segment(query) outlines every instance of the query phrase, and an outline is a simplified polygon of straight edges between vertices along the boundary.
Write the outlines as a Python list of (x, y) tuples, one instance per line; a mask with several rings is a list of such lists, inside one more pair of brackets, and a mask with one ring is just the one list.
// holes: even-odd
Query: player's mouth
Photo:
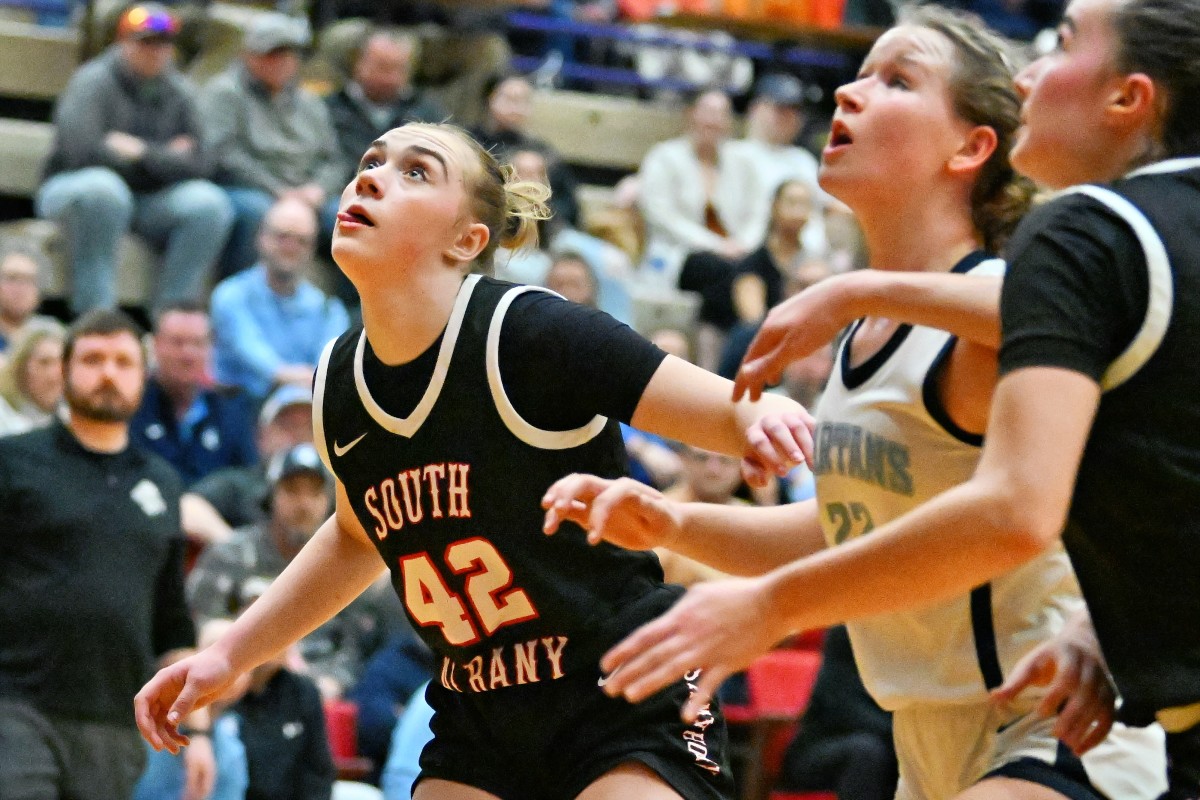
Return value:
[(845, 151), (853, 142), (853, 137), (848, 127), (845, 123), (840, 120), (835, 119), (831, 126), (830, 135), (826, 146), (823, 151), (823, 157), (827, 158), (831, 155), (835, 155)]
[(361, 205), (355, 204), (339, 212), (337, 216), (339, 227), (345, 228), (368, 227), (374, 227), (374, 223), (366, 213)]

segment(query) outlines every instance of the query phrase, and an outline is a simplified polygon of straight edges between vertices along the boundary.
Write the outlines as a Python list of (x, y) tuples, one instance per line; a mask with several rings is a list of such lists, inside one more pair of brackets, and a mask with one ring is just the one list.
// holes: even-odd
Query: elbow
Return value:
[(989, 526), (997, 535), (996, 539), (1013, 560), (1014, 566), (1024, 563), (1037, 557), (1057, 544), (1065, 523), (1066, 508), (1055, 510), (1040, 502), (1037, 493), (1028, 487), (1014, 485), (1003, 490), (991, 493), (986, 506)]

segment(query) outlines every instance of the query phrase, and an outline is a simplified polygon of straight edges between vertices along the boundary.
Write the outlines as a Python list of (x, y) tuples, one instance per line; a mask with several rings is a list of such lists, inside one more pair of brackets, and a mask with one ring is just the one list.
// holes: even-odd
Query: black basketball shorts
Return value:
[(728, 759), (728, 738), (724, 719), (715, 701), (694, 725), (683, 723), (680, 710), (693, 688), (686, 678), (637, 705), (605, 694), (598, 684), (600, 676), (598, 665), (594, 670), (578, 669), (562, 678), (477, 694), (450, 691), (435, 680), (425, 694), (435, 713), (430, 725), (435, 736), (422, 752), (420, 778), (438, 778), (470, 785), (507, 800), (571, 800), (597, 779), (622, 763), (640, 762), (659, 775), (686, 800), (728, 800), (735, 795)]

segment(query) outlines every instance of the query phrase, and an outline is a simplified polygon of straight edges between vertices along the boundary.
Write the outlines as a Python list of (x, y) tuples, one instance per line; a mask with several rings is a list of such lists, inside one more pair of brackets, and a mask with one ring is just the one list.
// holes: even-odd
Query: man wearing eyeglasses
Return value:
[(229, 234), (234, 212), (226, 195), (208, 179), (212, 168), (210, 152), (204, 145), (192, 86), (174, 69), (174, 43), (180, 28), (177, 18), (156, 2), (131, 6), (119, 17), (115, 45), (74, 73), (55, 108), (55, 140), (35, 202), (38, 215), (58, 221), (66, 238), (71, 261), (72, 309), (76, 314), (95, 308), (115, 308), (117, 248), (123, 234), (133, 230), (164, 251), (153, 304), (155, 310), (175, 301), (200, 300), (209, 273)]
[(310, 388), (318, 359), (325, 344), (345, 331), (350, 322), (344, 305), (336, 298), (328, 297), (304, 276), (313, 259), (318, 232), (317, 214), (311, 205), (298, 198), (286, 197), (270, 207), (259, 229), (257, 240), (259, 260), (250, 268), (222, 280), (213, 291), (211, 309), (215, 339), (215, 377), (219, 383), (241, 387), (260, 402), (274, 386), (287, 384)]

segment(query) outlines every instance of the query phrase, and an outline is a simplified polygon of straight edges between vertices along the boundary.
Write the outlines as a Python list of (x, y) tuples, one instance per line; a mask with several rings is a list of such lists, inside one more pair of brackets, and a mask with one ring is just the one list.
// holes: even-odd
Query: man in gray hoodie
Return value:
[(116, 306), (115, 274), (120, 236), (131, 229), (164, 250), (153, 307), (203, 299), (206, 279), (227, 238), (234, 215), (225, 193), (207, 179), (212, 169), (210, 154), (204, 147), (192, 86), (174, 68), (174, 41), (179, 29), (178, 19), (156, 2), (131, 6), (118, 20), (116, 44), (73, 74), (54, 111), (55, 140), (35, 202), (38, 215), (58, 221), (68, 241), (72, 272), (72, 309), (77, 315), (93, 308)]

